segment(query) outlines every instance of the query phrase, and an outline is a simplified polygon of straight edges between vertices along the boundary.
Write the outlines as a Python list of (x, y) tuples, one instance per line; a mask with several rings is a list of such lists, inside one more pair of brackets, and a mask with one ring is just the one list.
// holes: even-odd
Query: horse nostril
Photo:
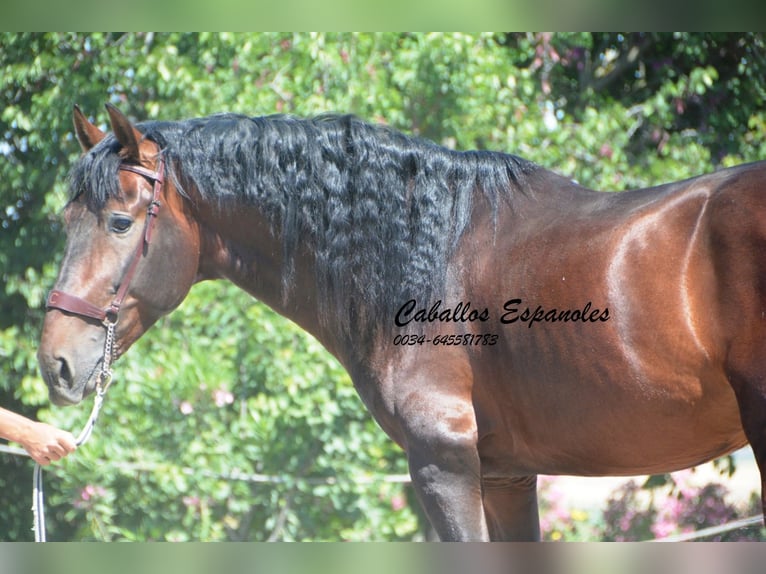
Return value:
[(62, 379), (70, 383), (73, 381), (73, 376), (67, 361), (62, 358), (58, 359), (60, 365), (59, 370), (59, 374), (60, 380)]

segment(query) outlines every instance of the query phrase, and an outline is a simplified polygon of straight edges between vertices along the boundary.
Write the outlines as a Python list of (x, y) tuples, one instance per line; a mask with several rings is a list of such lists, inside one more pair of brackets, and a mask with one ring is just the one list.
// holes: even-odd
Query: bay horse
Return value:
[(766, 163), (752, 163), (648, 189), (611, 193), (593, 191), (517, 156), (485, 151), (458, 152), (345, 114), (308, 119), (280, 116), (250, 118), (229, 113), (181, 121), (132, 122), (115, 107), (107, 105), (111, 133), (104, 133), (74, 107), (74, 128), (84, 154), (71, 170), (70, 198), (65, 213), (68, 240), (58, 279), (49, 299), (37, 358), (54, 404), (76, 404), (95, 389), (109, 331), (115, 337), (109, 359), (121, 356), (155, 321), (178, 306), (196, 281), (226, 278), (314, 335), (347, 369), (360, 396), (380, 427), (405, 450), (415, 493), (441, 540), (537, 540), (540, 536), (536, 488), (536, 474), (590, 476), (665, 473), (702, 463), (750, 443), (763, 477), (766, 454)]

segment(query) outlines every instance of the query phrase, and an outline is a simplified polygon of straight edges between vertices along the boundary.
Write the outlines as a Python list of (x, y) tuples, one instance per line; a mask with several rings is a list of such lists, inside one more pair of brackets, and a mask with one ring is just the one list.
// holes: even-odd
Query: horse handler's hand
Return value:
[(74, 436), (70, 432), (59, 429), (51, 425), (40, 422), (32, 422), (26, 437), (20, 442), (34, 460), (39, 464), (43, 466), (47, 466), (52, 462), (57, 461), (76, 450), (76, 441)]

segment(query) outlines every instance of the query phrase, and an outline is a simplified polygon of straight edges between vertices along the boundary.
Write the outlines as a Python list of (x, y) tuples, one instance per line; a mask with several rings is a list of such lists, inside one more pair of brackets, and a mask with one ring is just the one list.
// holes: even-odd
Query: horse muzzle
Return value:
[(58, 406), (74, 405), (80, 403), (84, 398), (95, 390), (101, 358), (97, 357), (91, 360), (85, 360), (81, 357), (72, 356), (62, 349), (53, 349), (42, 343), (38, 351), (38, 361), (41, 374), (48, 387), (51, 402)]

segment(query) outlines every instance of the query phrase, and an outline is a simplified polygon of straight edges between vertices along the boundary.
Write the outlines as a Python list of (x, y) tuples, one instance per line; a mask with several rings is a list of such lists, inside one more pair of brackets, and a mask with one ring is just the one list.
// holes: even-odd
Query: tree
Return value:
[[(720, 166), (765, 157), (763, 36), (759, 34), (113, 34), (48, 34), (0, 35), (0, 182), (0, 399), (3, 405), (75, 430), (84, 420), (88, 409), (51, 409), (34, 360), (45, 296), (54, 279), (64, 241), (59, 216), (64, 203), (67, 171), (79, 152), (70, 127), (71, 106), (75, 103), (104, 125), (103, 102), (110, 101), (137, 120), (197, 116), (225, 110), (257, 115), (279, 112), (310, 116), (329, 111), (351, 112), (459, 149), (490, 148), (520, 154), (597, 189), (621, 190), (691, 176)], [(403, 456), (370, 420), (341, 367), (309, 336), (229, 285), (197, 285), (181, 308), (154, 328), (116, 366), (116, 379), (92, 442), (47, 474), (50, 539), (409, 539), (423, 536), (424, 523), (407, 487), (376, 477), (407, 472)], [(29, 464), (0, 454), (0, 539), (29, 539)], [(245, 475), (279, 476), (277, 484), (231, 479), (235, 469)]]

